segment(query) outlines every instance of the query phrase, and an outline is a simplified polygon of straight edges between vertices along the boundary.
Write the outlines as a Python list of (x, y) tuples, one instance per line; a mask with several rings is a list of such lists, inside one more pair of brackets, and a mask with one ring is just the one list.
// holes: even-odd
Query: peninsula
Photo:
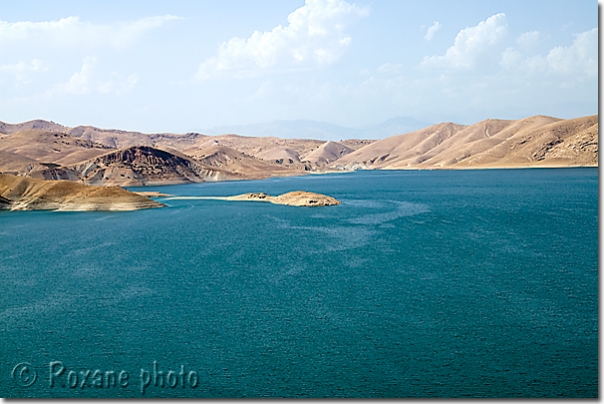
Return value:
[(107, 186), (90, 186), (70, 181), (64, 181), (42, 180), (10, 175), (0, 174), (0, 209), (11, 210), (44, 210), (67, 211), (125, 211), (163, 207), (164, 205), (145, 196), (136, 194), (119, 187)]

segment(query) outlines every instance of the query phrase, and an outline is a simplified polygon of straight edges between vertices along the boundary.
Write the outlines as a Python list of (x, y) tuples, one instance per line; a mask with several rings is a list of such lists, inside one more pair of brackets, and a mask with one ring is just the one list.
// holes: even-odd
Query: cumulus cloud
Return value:
[(462, 30), (458, 33), (455, 39), (454, 45), (449, 48), (443, 56), (437, 56), (425, 57), (422, 62), (422, 66), (429, 66), (459, 69), (470, 69), (474, 67), (478, 59), (492, 46), (500, 41), (505, 36), (507, 29), (506, 16), (503, 12), (490, 17), (484, 21), (473, 27), (469, 27)]
[(580, 76), (597, 77), (598, 69), (598, 29), (595, 28), (576, 35), (572, 45), (566, 47), (558, 46), (550, 50), (546, 56), (538, 55), (527, 55), (525, 52), (509, 47), (502, 53), (501, 58), (500, 65), (506, 69), (511, 70), (524, 70), (530, 72)]
[(217, 55), (208, 59), (201, 64), (195, 77), (198, 81), (228, 73), (236, 77), (242, 77), (256, 74), (264, 70), (291, 70), (315, 68), (332, 64), (342, 57), (351, 44), (351, 37), (344, 32), (347, 25), (368, 14), (368, 10), (342, 0), (306, 0), (306, 4), (287, 16), (288, 25), (284, 26), (280, 25), (269, 31), (262, 32), (256, 31), (248, 38), (235, 37), (220, 45)]
[(48, 93), (48, 95), (56, 94), (83, 95), (93, 93), (99, 93), (103, 94), (112, 93), (119, 95), (127, 93), (133, 89), (138, 80), (137, 74), (132, 74), (124, 78), (116, 72), (112, 73), (115, 79), (107, 80), (101, 80), (97, 67), (97, 59), (94, 57), (88, 57), (84, 59), (81, 70), (72, 75), (69, 81), (56, 84)]
[(90, 92), (90, 83), (92, 71), (96, 63), (96, 59), (92, 57), (89, 57), (84, 60), (81, 70), (78, 72), (74, 73), (68, 82), (55, 85), (53, 92), (77, 95), (82, 95)]
[(0, 21), (0, 46), (12, 43), (19, 43), (27, 41), (34, 41), (39, 44), (66, 47), (77, 45), (91, 46), (108, 45), (117, 48), (123, 48), (131, 44), (149, 30), (159, 27), (168, 21), (180, 18), (172, 15), (165, 15), (145, 18), (134, 21), (109, 24), (95, 24), (81, 20), (77, 17), (73, 16), (52, 21), (34, 22), (27, 21), (10, 23), (5, 21)]
[(441, 25), (437, 20), (433, 25), (428, 28), (426, 33), (424, 37), (426, 41), (431, 41), (433, 38), (436, 32), (440, 29)]

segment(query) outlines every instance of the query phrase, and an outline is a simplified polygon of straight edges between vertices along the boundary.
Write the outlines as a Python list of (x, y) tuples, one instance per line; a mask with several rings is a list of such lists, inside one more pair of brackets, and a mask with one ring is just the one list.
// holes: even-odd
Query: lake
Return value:
[(168, 208), (129, 212), (0, 212), (0, 270), (3, 282), (0, 309), (2, 358), (0, 388), (3, 397), (579, 397), (598, 397), (598, 168), (449, 171), (371, 171), (262, 180), (151, 187), (143, 189), (183, 196), (222, 196), (261, 191), (274, 195), (298, 189), (328, 194), (343, 202), (338, 207), (302, 208), (261, 203), (208, 200), (170, 200)]

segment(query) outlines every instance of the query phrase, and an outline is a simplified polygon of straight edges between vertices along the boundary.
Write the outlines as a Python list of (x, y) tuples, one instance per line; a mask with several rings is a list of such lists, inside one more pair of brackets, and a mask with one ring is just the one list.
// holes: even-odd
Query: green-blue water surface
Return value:
[[(209, 196), (261, 191), (274, 194), (300, 189), (328, 194), (342, 201), (338, 207), (300, 208), (262, 203), (201, 200), (172, 200), (167, 208), (118, 213), (0, 212), (0, 272), (3, 286), (0, 298), (1, 392), (3, 397), (141, 397), (209, 397), (598, 397), (598, 174), (597, 169), (535, 169), (515, 170), (362, 172), (241, 182), (210, 183), (146, 188), (178, 195)], [(124, 371), (129, 379), (112, 380), (110, 372)]]

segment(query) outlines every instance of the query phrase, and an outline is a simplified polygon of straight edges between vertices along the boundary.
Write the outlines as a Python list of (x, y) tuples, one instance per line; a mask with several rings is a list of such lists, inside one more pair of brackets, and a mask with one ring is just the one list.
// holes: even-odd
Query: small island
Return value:
[(224, 197), (220, 196), (205, 197), (185, 196), (166, 198), (166, 200), (192, 200), (190, 199), (213, 200), (240, 201), (248, 201), (269, 202), (275, 204), (303, 207), (314, 207), (339, 205), (340, 201), (332, 197), (316, 193), (304, 191), (294, 191), (276, 196), (272, 196), (262, 192), (249, 193), (233, 196), (228, 196)]
[(303, 191), (294, 191), (276, 196), (272, 196), (262, 192), (256, 193), (249, 193), (225, 198), (226, 200), (241, 201), (263, 201), (283, 205), (309, 207), (326, 206), (340, 205), (340, 201), (332, 197), (316, 193)]
[(166, 205), (155, 201), (144, 195), (139, 195), (116, 186), (91, 186), (64, 180), (41, 180), (12, 175), (0, 174), (0, 209), (9, 210), (44, 210), (67, 211), (126, 211), (162, 207)]

